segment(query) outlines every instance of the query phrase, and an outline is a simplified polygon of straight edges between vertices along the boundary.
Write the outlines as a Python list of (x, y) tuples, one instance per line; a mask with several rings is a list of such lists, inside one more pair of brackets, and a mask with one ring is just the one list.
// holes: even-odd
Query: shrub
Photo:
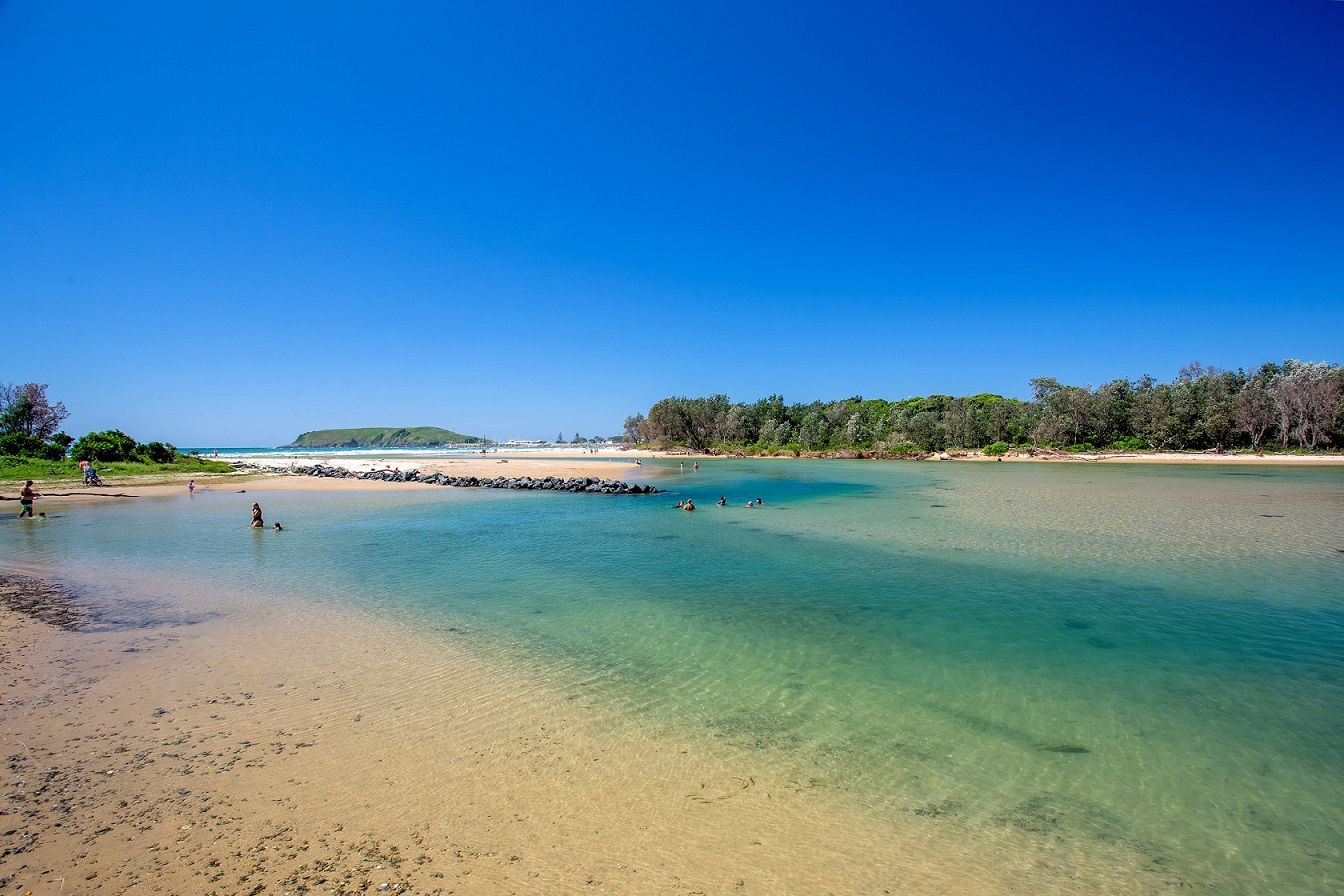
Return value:
[(35, 437), (19, 432), (15, 432), (0, 436), (0, 454), (13, 456), (28, 457), (35, 457), (43, 446), (43, 442)]
[(176, 458), (177, 452), (174, 445), (153, 441), (140, 446), (143, 453), (150, 462), (164, 464), (172, 463)]
[(1149, 447), (1148, 443), (1134, 436), (1127, 436), (1113, 442), (1111, 446), (1112, 448), (1124, 451), (1136, 451), (1145, 449)]
[(1000, 456), (1004, 455), (1010, 450), (1010, 446), (1006, 442), (998, 441), (984, 447), (983, 453), (988, 456)]
[(137, 446), (135, 440), (118, 430), (109, 430), (98, 433), (89, 433), (75, 442), (71, 450), (71, 457), (77, 461), (82, 460), (104, 462), (124, 461), (134, 456)]
[(914, 455), (923, 453), (919, 446), (909, 441), (904, 441), (889, 445), (887, 449), (894, 457), (909, 457)]

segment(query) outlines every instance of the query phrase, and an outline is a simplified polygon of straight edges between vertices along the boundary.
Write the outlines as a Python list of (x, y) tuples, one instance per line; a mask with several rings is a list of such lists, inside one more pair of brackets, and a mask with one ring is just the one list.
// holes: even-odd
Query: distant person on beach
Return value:
[(698, 471), (698, 462), (694, 462), (693, 465), (693, 471)]
[(253, 528), (264, 528), (264, 522), (261, 509), (258, 503), (254, 502), (251, 509), (252, 519), (250, 526)]
[(25, 485), (20, 492), (20, 505), (21, 509), (18, 517), (21, 519), (25, 517), (33, 518), (33, 503), (36, 498), (42, 496), (33, 490), (34, 480), (27, 480)]
[(279, 532), (284, 531), (280, 523), (277, 521), (274, 525), (274, 531)]
[(195, 487), (194, 480), (190, 480), (188, 484), (188, 489), (189, 493), (194, 493)]
[(726, 496), (722, 496), (717, 503), (717, 506), (726, 506)]
[(684, 462), (680, 462), (680, 470), (683, 474), (684, 472)]

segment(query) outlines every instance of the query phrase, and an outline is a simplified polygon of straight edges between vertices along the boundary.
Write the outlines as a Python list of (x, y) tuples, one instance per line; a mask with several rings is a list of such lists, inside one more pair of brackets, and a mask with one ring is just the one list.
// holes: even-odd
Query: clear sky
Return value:
[(440, 3), (115, 3), (0, 0), (0, 303), (7, 332), (0, 382), (44, 382), (70, 408), (69, 433), (111, 428), (184, 446), (277, 445), (306, 430), (341, 426), (437, 425), (498, 439), (617, 434), (625, 417), (668, 395), (723, 393), (744, 402), (780, 391), (787, 401), (988, 392), (1026, 398), (1033, 375), (1081, 386), (1149, 373), (1166, 381), (1192, 359), (1232, 369), (1278, 359), (1344, 362), (1344, 3), (1339, 0), (1163, 0), (871, 3)]

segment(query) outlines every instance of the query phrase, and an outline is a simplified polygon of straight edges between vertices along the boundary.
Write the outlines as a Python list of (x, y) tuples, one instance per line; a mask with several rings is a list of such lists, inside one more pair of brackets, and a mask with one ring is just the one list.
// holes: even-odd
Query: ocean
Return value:
[[(993, 857), (1003, 850), (1092, 856), (1120, 893), (1183, 886), (1218, 895), (1341, 893), (1344, 860), (1344, 467), (714, 460), (695, 472), (665, 461), (646, 461), (639, 477), (668, 491), (641, 497), (452, 489), (238, 494), (226, 490), (62, 510), (44, 522), (0, 525), (0, 551), (15, 565), (84, 583), (106, 626), (178, 625), (216, 612), (320, 612), (324, 605), (376, 613), (532, 677), (575, 691), (640, 729), (756, 756), (802, 787), (823, 787), (866, 817), (892, 816), (949, 828)], [(254, 497), (284, 533), (246, 528)], [(694, 514), (674, 509), (687, 496), (697, 502)]]

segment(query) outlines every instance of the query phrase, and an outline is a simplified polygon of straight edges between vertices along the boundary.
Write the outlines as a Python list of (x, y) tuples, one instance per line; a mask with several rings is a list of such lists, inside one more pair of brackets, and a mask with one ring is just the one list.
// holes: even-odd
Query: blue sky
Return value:
[(1025, 398), (1033, 375), (1084, 386), (1147, 373), (1168, 381), (1189, 360), (1233, 368), (1288, 358), (1344, 362), (1344, 5), (1340, 0), (1167, 2), (731, 3), (0, 3), (0, 298), (9, 342), (0, 382), (42, 382), (71, 409), (70, 433), (109, 428), (187, 446), (279, 444), (310, 428), (433, 424), (500, 439), (619, 433), (623, 419), (667, 395), (722, 393), (747, 402), (780, 391), (788, 401), (990, 391)]

